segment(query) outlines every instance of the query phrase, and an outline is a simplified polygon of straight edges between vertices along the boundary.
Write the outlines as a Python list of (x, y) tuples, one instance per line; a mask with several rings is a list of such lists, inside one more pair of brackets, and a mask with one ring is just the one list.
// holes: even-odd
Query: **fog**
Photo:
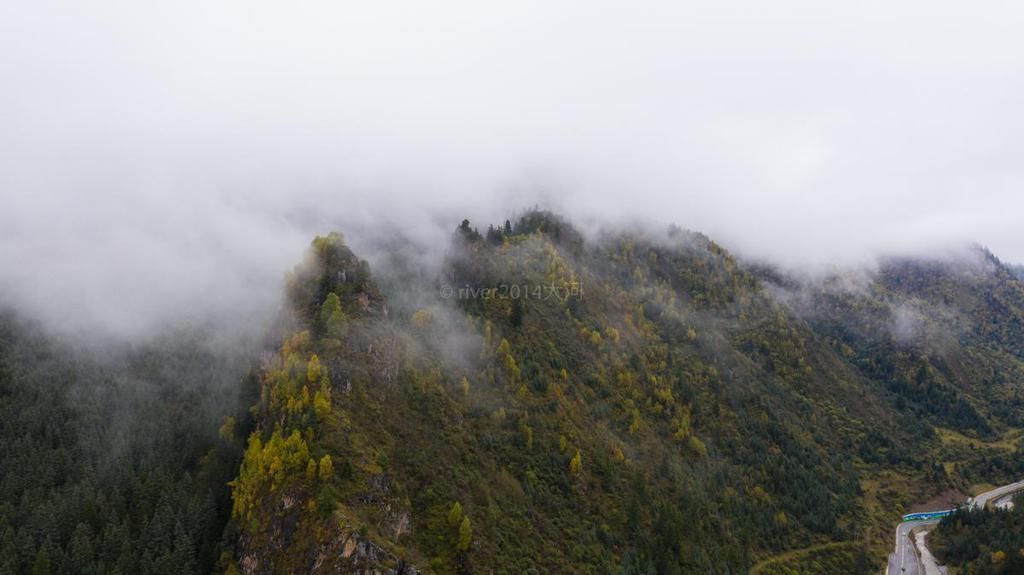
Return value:
[(587, 226), (643, 221), (700, 230), (742, 255), (797, 266), (864, 263), (879, 253), (926, 251), (977, 240), (1008, 261), (1024, 262), (1022, 211), (1024, 100), (1024, 8), (1010, 3), (877, 2), (693, 3), (516, 2), (493, 7), (480, 2), (397, 2), (21, 2), (0, 3), (0, 302), (13, 305), (61, 332), (135, 337), (171, 320), (259, 326), (277, 305), (283, 273), (299, 261), (313, 234), (339, 228), (357, 248), (379, 232), (404, 234), (435, 256), (463, 216), (484, 227), (532, 204), (556, 210)]

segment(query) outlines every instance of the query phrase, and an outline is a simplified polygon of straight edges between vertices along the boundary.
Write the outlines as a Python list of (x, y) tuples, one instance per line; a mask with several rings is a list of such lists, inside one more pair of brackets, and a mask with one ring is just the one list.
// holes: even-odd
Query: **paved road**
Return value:
[(1004, 497), (1012, 494), (1018, 491), (1024, 490), (1024, 480), (997, 488), (979, 495), (971, 502), (971, 509), (986, 507), (990, 502), (994, 502)]
[[(937, 524), (938, 520), (904, 522), (899, 524), (896, 529), (895, 551), (889, 557), (886, 575), (926, 575), (917, 554), (914, 550), (914, 544), (910, 537), (911, 531), (916, 527)], [(980, 494), (971, 501), (969, 508), (973, 509), (985, 507), (990, 503), (995, 503), (1018, 491), (1024, 491), (1024, 479)]]
[(896, 529), (895, 553), (889, 555), (887, 575), (923, 575), (923, 570), (918, 557), (913, 548), (913, 543), (910, 538), (911, 530), (917, 527), (939, 523), (937, 519), (923, 521), (904, 522), (899, 524)]

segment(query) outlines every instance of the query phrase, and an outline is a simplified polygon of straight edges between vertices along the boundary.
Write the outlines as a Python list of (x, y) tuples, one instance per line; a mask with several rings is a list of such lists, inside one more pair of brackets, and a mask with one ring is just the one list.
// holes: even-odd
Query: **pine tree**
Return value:
[(0, 535), (0, 573), (17, 573), (18, 559), (17, 548), (15, 544), (14, 528), (6, 527)]
[(320, 311), (318, 320), (323, 334), (330, 338), (339, 338), (343, 336), (347, 329), (347, 319), (341, 308), (340, 300), (336, 293), (331, 292), (326, 297)]
[(181, 522), (177, 522), (175, 526), (173, 553), (174, 560), (177, 572), (185, 574), (195, 572), (195, 552), (194, 543), (188, 534)]
[(31, 571), (31, 575), (51, 575), (51, 563), (48, 551), (44, 546), (39, 549), (36, 555)]
[(91, 539), (90, 528), (84, 523), (78, 523), (72, 535), (70, 546), (71, 559), (78, 569), (84, 572), (88, 572), (94, 560), (95, 554)]

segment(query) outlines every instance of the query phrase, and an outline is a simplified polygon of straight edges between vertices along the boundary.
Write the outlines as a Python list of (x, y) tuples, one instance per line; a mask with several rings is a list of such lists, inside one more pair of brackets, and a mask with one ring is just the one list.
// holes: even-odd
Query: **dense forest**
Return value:
[(966, 575), (1008, 575), (1024, 572), (1024, 498), (1017, 496), (1011, 509), (994, 509), (957, 512), (943, 519), (939, 526), (929, 534), (929, 547), (944, 564), (955, 569), (956, 573)]
[(558, 215), (533, 210), (481, 231), (467, 220), (455, 227), (443, 263), (431, 269), (399, 238), (371, 268), (336, 232), (314, 239), (308, 258), (288, 275), (285, 307), (265, 349), (222, 357), (199, 337), (181, 333), (95, 359), (5, 315), (0, 352), (0, 447), (4, 463), (0, 486), (0, 573), (368, 573), (374, 569), (394, 573), (875, 573), (889, 549), (892, 527), (908, 506), (941, 493), (969, 494), (979, 485), (1014, 478), (1024, 470), (1019, 452), (1024, 422), (1024, 286), (1013, 271), (980, 247), (942, 258), (884, 258), (875, 269), (806, 276), (738, 258), (705, 236), (677, 228), (583, 234)]
[(217, 437), (225, 417), (236, 415), (248, 368), (242, 355), (208, 345), (203, 334), (191, 332), (173, 333), (141, 345), (104, 345), (102, 350), (80, 348), (41, 334), (37, 328), (4, 313), (0, 321), (0, 574), (161, 574), (210, 573), (225, 549), (223, 533), (231, 509), (227, 483), (236, 473), (241, 447)]

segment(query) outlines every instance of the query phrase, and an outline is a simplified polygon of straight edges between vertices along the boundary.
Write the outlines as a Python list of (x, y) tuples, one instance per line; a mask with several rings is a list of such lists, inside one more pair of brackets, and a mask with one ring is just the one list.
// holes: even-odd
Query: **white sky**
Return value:
[(483, 225), (536, 202), (580, 219), (647, 219), (702, 230), (738, 252), (792, 264), (862, 261), (880, 250), (922, 250), (970, 239), (986, 244), (1005, 260), (1024, 262), (1024, 192), (1024, 6), (1009, 2), (666, 2), (185, 2), (7, 0), (0, 7), (0, 292), (30, 310), (56, 310), (69, 322), (136, 326), (186, 309), (201, 315), (212, 309), (195, 302), (255, 293), (244, 308), (222, 301), (218, 311), (263, 310), (312, 234), (333, 226), (349, 232), (385, 218), (424, 238), (439, 238), (465, 214)]

